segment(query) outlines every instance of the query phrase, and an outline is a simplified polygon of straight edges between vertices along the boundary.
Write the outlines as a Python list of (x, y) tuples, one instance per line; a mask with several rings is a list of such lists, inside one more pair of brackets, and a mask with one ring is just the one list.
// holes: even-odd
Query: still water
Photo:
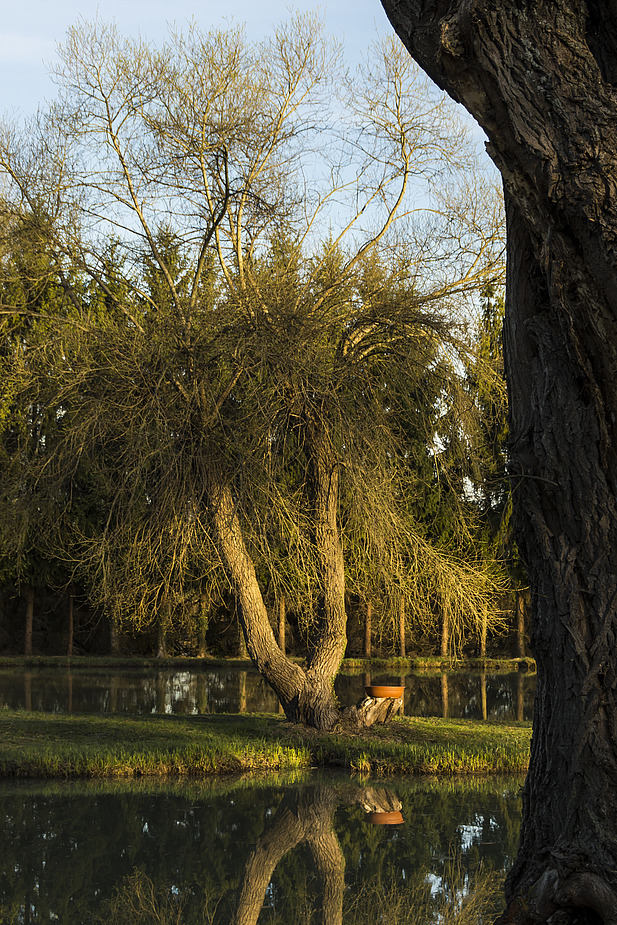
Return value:
[(65, 925), (165, 925), (366, 925), (380, 922), (395, 925), (447, 922), (466, 904), (471, 917), (455, 920), (480, 925), (501, 907), (501, 884), (516, 852), (520, 814), (519, 793), (521, 781), (514, 779), (443, 782), (400, 778), (378, 783), (321, 774), (296, 780), (228, 781), (164, 784), (0, 783), (0, 811), (4, 831), (0, 846), (0, 923), (56, 922)]
[[(277, 712), (279, 700), (257, 672), (218, 667), (199, 670), (149, 669), (118, 672), (88, 669), (64, 669), (0, 670), (0, 707), (52, 712), (143, 713), (168, 713), (191, 714), (237, 712)], [(416, 716), (448, 716), (454, 718), (506, 720), (531, 720), (536, 679), (534, 674), (472, 674), (460, 672), (444, 673), (440, 675), (410, 674), (402, 678), (373, 673), (369, 682), (363, 674), (340, 674), (335, 681), (336, 692), (343, 707), (355, 703), (363, 696), (365, 683), (396, 683), (405, 685), (404, 714)]]

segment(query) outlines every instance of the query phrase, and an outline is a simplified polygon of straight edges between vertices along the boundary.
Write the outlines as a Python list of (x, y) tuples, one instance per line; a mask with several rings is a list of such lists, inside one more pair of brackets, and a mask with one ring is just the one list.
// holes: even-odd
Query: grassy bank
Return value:
[(527, 769), (531, 724), (517, 723), (511, 724), (403, 717), (387, 727), (375, 727), (362, 735), (342, 734), (325, 735), (286, 723), (283, 718), (271, 714), (215, 715), (205, 717), (65, 715), (2, 710), (0, 714), (0, 777), (196, 777), (233, 773), (289, 771), (319, 767), (341, 767), (357, 773), (381, 776), (392, 775), (520, 774)]

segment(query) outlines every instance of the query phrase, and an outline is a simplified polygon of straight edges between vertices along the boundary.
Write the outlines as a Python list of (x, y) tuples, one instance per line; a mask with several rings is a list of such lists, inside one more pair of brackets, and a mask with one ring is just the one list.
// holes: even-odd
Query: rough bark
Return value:
[(617, 55), (617, 16), (610, 0), (409, 0), (381, 0), (394, 26), (421, 67), (478, 119), (489, 139), (488, 150), (503, 175), (508, 223), (508, 273), (504, 341), (510, 405), (511, 458), (518, 539), (528, 569), (532, 596), (531, 647), (539, 667), (530, 768), (524, 791), (523, 823), (519, 854), (508, 881), (506, 922), (617, 922), (617, 735), (615, 642), (617, 638), (617, 434)]

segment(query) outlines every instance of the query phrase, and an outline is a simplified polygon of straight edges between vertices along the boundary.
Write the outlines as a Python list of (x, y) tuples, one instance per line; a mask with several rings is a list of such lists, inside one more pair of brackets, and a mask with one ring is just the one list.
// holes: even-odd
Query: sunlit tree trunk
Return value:
[(372, 654), (372, 600), (367, 600), (366, 605), (364, 627), (364, 658), (370, 658)]
[(482, 720), (486, 721), (488, 713), (487, 708), (486, 674), (482, 673), (480, 677), (480, 688), (481, 710), (481, 714)]
[(406, 624), (405, 601), (403, 596), (401, 593), (398, 604), (398, 625), (399, 647), (399, 656), (404, 658), (406, 655)]
[(285, 595), (282, 591), (277, 598), (278, 633), (278, 643), (282, 653), (286, 654), (286, 600)]
[(517, 590), (515, 594), (516, 620), (517, 638), (517, 656), (521, 658), (525, 657), (525, 601), (524, 592)]
[(442, 659), (447, 659), (449, 656), (450, 638), (450, 625), (449, 612), (447, 607), (444, 603), (442, 610), (441, 639), (441, 643), (440, 652)]

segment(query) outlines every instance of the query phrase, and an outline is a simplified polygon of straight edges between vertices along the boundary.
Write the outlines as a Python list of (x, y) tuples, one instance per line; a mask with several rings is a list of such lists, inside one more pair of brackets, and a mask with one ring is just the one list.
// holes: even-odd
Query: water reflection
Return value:
[[(66, 925), (172, 922), (184, 925), (246, 925), (250, 923), (357, 925), (373, 920), (397, 924), (460, 921), (444, 913), (456, 911), (484, 883), (482, 871), (502, 878), (516, 851), (520, 813), (517, 780), (443, 783), (400, 779), (385, 786), (364, 787), (347, 779), (321, 776), (302, 783), (214, 782), (167, 785), (4, 784), (0, 788), (0, 810), (5, 836), (0, 844), (0, 922), (23, 923), (58, 921)], [(399, 806), (405, 822), (388, 826), (368, 824), (368, 813), (395, 811)], [(482, 918), (468, 919), (478, 925)]]
[[(255, 671), (229, 668), (208, 668), (199, 670), (148, 669), (117, 672), (81, 669), (68, 670), (56, 669), (0, 670), (0, 707), (51, 712), (143, 713), (166, 713), (195, 714), (233, 712), (278, 712), (279, 706), (275, 694)], [(522, 673), (500, 674), (471, 674), (459, 672), (438, 675), (414, 674), (400, 677), (399, 683), (405, 686), (403, 713), (412, 716), (437, 716), (474, 719), (531, 720), (536, 676)], [(363, 699), (365, 683), (392, 683), (392, 677), (373, 674), (338, 675), (335, 686), (341, 705), (350, 705)]]

